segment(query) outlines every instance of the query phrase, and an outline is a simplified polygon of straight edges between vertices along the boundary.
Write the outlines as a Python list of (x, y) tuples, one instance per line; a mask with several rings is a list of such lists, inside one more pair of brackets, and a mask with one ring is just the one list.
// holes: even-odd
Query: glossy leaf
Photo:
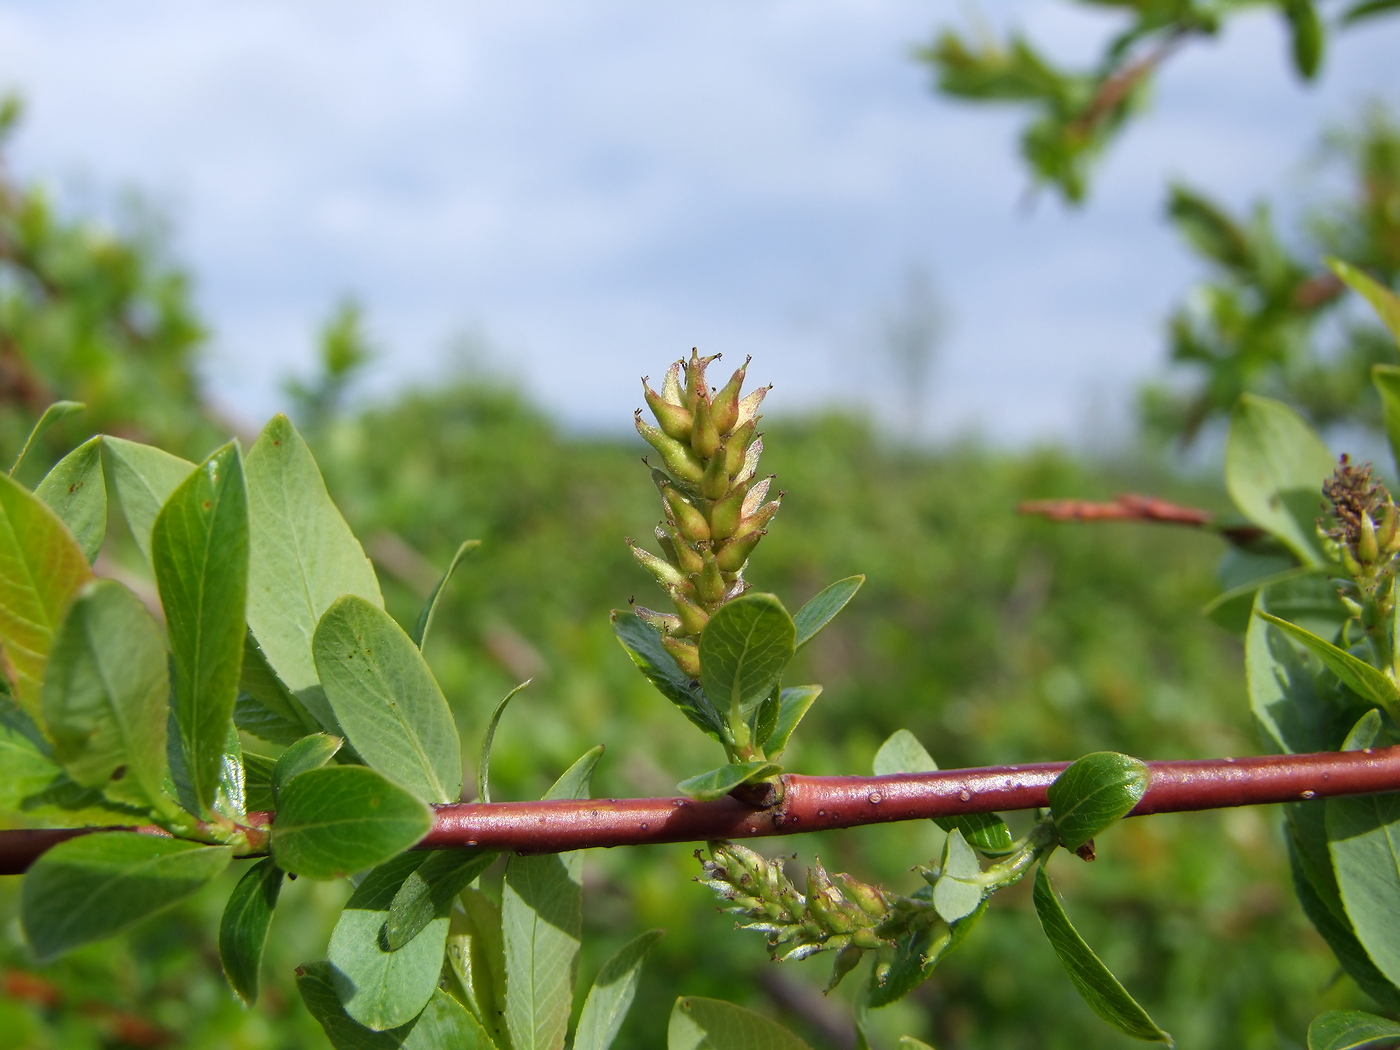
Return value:
[(152, 528), (152, 554), (157, 584), (166, 614), (171, 653), (172, 704), (192, 795), (202, 811), (213, 805), (237, 694), (243, 653), (248, 571), (248, 504), (237, 445), (229, 444), (216, 451), (173, 492)]
[(807, 1044), (781, 1026), (757, 1013), (724, 1001), (699, 997), (682, 997), (677, 999), (672, 1011), (668, 1028), (667, 1050), (810, 1050)]
[(1141, 799), (1148, 785), (1150, 774), (1145, 764), (1139, 760), (1113, 752), (1098, 752), (1082, 757), (1061, 773), (1047, 791), (1059, 839), (1067, 849), (1076, 850), (1127, 814)]
[(16, 700), (31, 717), (38, 716), (44, 669), (55, 633), (74, 594), (93, 577), (86, 558), (57, 515), (43, 501), (6, 475), (0, 475), (0, 673), (7, 677)]
[(1328, 449), (1297, 414), (1282, 403), (1246, 393), (1233, 410), (1226, 450), (1226, 484), (1233, 501), (1246, 517), (1278, 538), (1307, 565), (1325, 565), (1328, 560), (1319, 547), (1314, 523), (1322, 512), (1322, 485), (1334, 469), (1334, 460)]
[[(947, 817), (934, 818), (934, 823), (946, 832), (959, 831), (965, 840), (977, 849), (990, 856), (1001, 856), (1011, 852), (1013, 840), (1009, 829), (1002, 818), (994, 813), (974, 813)], [(892, 734), (881, 746), (874, 759), (873, 772), (878, 776), (902, 773), (930, 772), (938, 770), (936, 762), (914, 735), (907, 730), (901, 729)]]
[(348, 594), (330, 605), (317, 628), (313, 645), (317, 667), (328, 700), (350, 744), (368, 764), (429, 801), (441, 803), (460, 800), (462, 765), (459, 739), (451, 710), (418, 648), (385, 610), (361, 597)]
[(725, 764), (715, 769), (686, 779), (677, 784), (677, 790), (694, 799), (702, 801), (717, 799), (723, 797), (740, 785), (781, 771), (781, 767), (764, 760)]
[(793, 618), (795, 627), (795, 649), (800, 650), (814, 638), (845, 606), (855, 595), (865, 581), (865, 575), (856, 575), (841, 580), (828, 586), (803, 605)]
[(726, 603), (711, 615), (700, 637), (701, 682), (707, 697), (722, 712), (727, 712), (731, 730), (771, 693), (795, 651), (796, 630), (792, 618), (776, 597), (770, 594), (750, 593)]
[(84, 835), (59, 844), (41, 855), (26, 874), (21, 889), (21, 919), (26, 936), (40, 962), (46, 962), (75, 947), (114, 935), (180, 902), (213, 880), (229, 865), (232, 849), (131, 832), (118, 831)]
[(1379, 1050), (1400, 1045), (1400, 1023), (1359, 1011), (1328, 1011), (1316, 1017), (1309, 1026), (1307, 1034), (1307, 1050)]
[(249, 867), (231, 893), (222, 915), (219, 934), (219, 955), (226, 976), (234, 990), (246, 1004), (251, 1005), (257, 1000), (262, 959), (273, 914), (282, 886), (284, 874), (269, 857)]
[(275, 803), (282, 790), (291, 779), (300, 774), (326, 765), (339, 750), (343, 742), (341, 738), (318, 733), (307, 736), (290, 745), (276, 761), (272, 774), (270, 785)]
[(56, 423), (62, 419), (85, 409), (86, 405), (76, 401), (61, 400), (48, 405), (29, 433), (25, 443), (8, 472), (11, 477), (16, 476), (21, 471), (30, 455), (34, 453), (42, 436)]
[(248, 620), (270, 666), (290, 691), (330, 732), (340, 735), (333, 715), (322, 695), (312, 650), (313, 637), (321, 617), (338, 597), (351, 593), (382, 609), (383, 603), (376, 576), (364, 551), (330, 498), (311, 453), (285, 415), (277, 415), (267, 425), (247, 456), (246, 470), (251, 519)]
[(725, 735), (724, 723), (714, 706), (697, 684), (685, 674), (663, 647), (658, 631), (631, 612), (615, 611), (611, 614), (614, 632), (625, 651), (654, 687), (681, 710), (690, 721), (715, 740), (722, 741)]
[(160, 511), (170, 496), (196, 469), (195, 464), (155, 447), (105, 435), (101, 443), (114, 490), (129, 528), (142, 555), (150, 562), (152, 529)]
[(35, 494), (47, 504), (64, 523), (90, 563), (96, 559), (104, 540), (107, 526), (107, 494), (102, 464), (101, 437), (94, 437), (80, 445), (56, 464), (35, 489)]
[(440, 990), (434, 993), (426, 1008), (411, 1022), (388, 1031), (376, 1032), (361, 1025), (348, 1016), (338, 998), (330, 965), (326, 962), (314, 962), (297, 969), (297, 986), (307, 1009), (322, 1027), (334, 1050), (497, 1050), (494, 1045), (472, 1016), (451, 996)]
[(1328, 258), (1327, 264), (1339, 278), (1354, 291), (1363, 296), (1396, 340), (1400, 344), (1400, 297), (1388, 288), (1360, 269), (1338, 259)]
[(166, 772), (166, 731), (170, 685), (164, 639), (160, 629), (137, 597), (116, 581), (98, 580), (88, 585), (72, 603), (52, 645), (43, 692), (43, 716), (53, 742), (55, 756), (76, 784), (105, 790), (110, 797), (140, 806), (161, 803)]
[(781, 689), (778, 712), (772, 730), (759, 744), (770, 759), (777, 759), (786, 748), (795, 729), (824, 689), (819, 685), (805, 685)]
[(643, 964), (651, 949), (664, 933), (660, 930), (650, 930), (627, 943), (604, 964), (587, 995), (574, 1036), (573, 1050), (607, 1050), (611, 1047), (634, 1000)]
[(528, 679), (509, 691), (495, 708), (488, 722), (484, 735), (477, 768), (476, 780), (477, 798), (484, 803), (490, 803), (489, 776), (490, 758), (496, 731), (507, 707), (513, 698), (530, 683)]
[(275, 809), (276, 805), (272, 790), (272, 776), (276, 763), (276, 759), (251, 752), (244, 752), (243, 757), (245, 776), (245, 795), (248, 812), (269, 811)]
[(950, 925), (941, 921), (934, 921), (917, 927), (899, 938), (893, 960), (882, 981), (872, 984), (869, 990), (869, 1006), (883, 1007), (903, 998), (931, 976), (938, 963), (962, 943), (986, 913), (991, 898), (986, 898), (970, 915)]
[(414, 845), (432, 828), (432, 810), (414, 795), (370, 768), (361, 766), (332, 766), (301, 773), (283, 788), (271, 838), (273, 857), (284, 870), (316, 879), (328, 879), (374, 867)]
[(1282, 631), (1292, 640), (1301, 644), (1319, 658), (1325, 666), (1361, 697), (1387, 711), (1394, 718), (1400, 720), (1400, 690), (1383, 672), (1348, 652), (1296, 625), (1283, 620), (1267, 612), (1259, 611), (1258, 616)]
[(466, 556), (476, 551), (481, 545), (481, 540), (468, 540), (461, 544), (421, 610), (410, 635), (415, 644), (422, 650), (430, 631), (444, 589), (460, 564)]
[(1090, 1008), (1113, 1027), (1134, 1038), (1173, 1045), (1171, 1037), (1159, 1028), (1088, 946), (1071, 924), (1058, 899), (1042, 866), (1037, 870), (1033, 893), (1034, 904), (1043, 929), (1072, 982)]
[(1326, 831), (1340, 896), (1355, 934), (1376, 966), (1392, 984), (1400, 984), (1400, 912), (1395, 903), (1400, 900), (1400, 794), (1385, 794), (1329, 799), (1326, 804)]
[(427, 859), (406, 878), (392, 900), (384, 927), (384, 940), (390, 951), (396, 951), (415, 937), (435, 919), (449, 917), (454, 899), (500, 856), (496, 851), (469, 849), (453, 849), (427, 853)]

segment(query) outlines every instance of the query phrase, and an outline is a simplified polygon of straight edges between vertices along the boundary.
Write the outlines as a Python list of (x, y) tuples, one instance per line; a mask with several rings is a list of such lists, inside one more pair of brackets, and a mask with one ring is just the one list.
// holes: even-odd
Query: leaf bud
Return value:
[(725, 469), (725, 457), (722, 453), (712, 456), (704, 469), (703, 474), (699, 482), (699, 488), (701, 495), (708, 499), (717, 500), (723, 497), (730, 488), (730, 478)]
[(701, 459), (708, 460), (715, 454), (720, 442), (720, 434), (715, 424), (709, 401), (702, 397), (697, 400), (689, 441), (691, 448)]
[(667, 435), (663, 431), (644, 422), (639, 408), (635, 414), (634, 421), (638, 432), (661, 456), (665, 465), (672, 475), (681, 482), (694, 485), (699, 483), (705, 472), (705, 467), (687, 445)]
[(748, 366), (752, 359), (749, 355), (743, 365), (738, 368), (728, 382), (714, 397), (711, 409), (711, 415), (715, 426), (720, 434), (728, 434), (734, 427), (738, 419), (740, 394)]
[(711, 507), (709, 516), (710, 538), (716, 541), (721, 541), (732, 536), (737, 529), (743, 516), (743, 508), (748, 490), (746, 485), (737, 485), (732, 488), (729, 493)]
[(627, 542), (635, 558), (642, 567), (652, 574), (664, 588), (677, 587), (684, 592), (693, 590), (693, 586), (683, 573), (675, 566), (638, 546), (629, 538)]
[(663, 496), (680, 537), (692, 544), (708, 543), (711, 538), (711, 528), (704, 514), (673, 486), (667, 485), (662, 490)]
[(709, 549), (701, 551), (702, 569), (694, 586), (702, 605), (712, 607), (721, 603), (724, 597), (726, 587), (714, 554)]
[(724, 447), (725, 467), (726, 473), (732, 476), (738, 475), (742, 470), (746, 461), (747, 453), (756, 431), (756, 421), (750, 421), (732, 432), (727, 439)]
[(693, 642), (674, 637), (663, 636), (661, 640), (663, 646), (676, 662), (684, 673), (693, 679), (698, 679), (700, 675), (700, 659), (697, 645)]
[(772, 383), (766, 387), (758, 388), (742, 398), (739, 402), (735, 426), (742, 426), (746, 423), (757, 418), (757, 409), (766, 395), (772, 388)]
[(658, 612), (639, 605), (633, 605), (634, 611), (638, 617), (658, 630), (664, 636), (679, 634), (683, 623), (678, 615)]
[(703, 630), (710, 617), (707, 613), (678, 590), (673, 589), (670, 593), (671, 598), (677, 609), (680, 633), (690, 636), (698, 636)]
[(726, 541), (715, 551), (714, 560), (722, 572), (737, 573), (744, 565), (755, 547), (766, 533), (766, 529), (753, 532), (747, 532), (743, 535), (738, 535)]
[(674, 439), (685, 441), (690, 439), (693, 422), (692, 413), (682, 405), (672, 404), (656, 393), (650, 388), (646, 377), (643, 378), (644, 395), (648, 406), (657, 420), (663, 432)]

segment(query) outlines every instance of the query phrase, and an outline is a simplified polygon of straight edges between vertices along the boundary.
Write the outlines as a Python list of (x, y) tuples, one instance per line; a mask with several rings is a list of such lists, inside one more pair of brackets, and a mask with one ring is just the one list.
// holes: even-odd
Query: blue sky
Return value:
[[(776, 383), (775, 411), (860, 395), (880, 406), (899, 401), (882, 334), (912, 270), (932, 275), (950, 318), (924, 408), (930, 433), (976, 432), (999, 443), (1108, 440), (1123, 429), (1127, 392), (1162, 363), (1161, 317), (1192, 283), (1193, 267), (1159, 217), (1167, 179), (1182, 176), (1233, 204), (1296, 187), (1321, 127), (1379, 95), (1400, 109), (1400, 17), (1338, 42), (1319, 88), (1301, 89), (1290, 74), (1276, 17), (1252, 14), (1218, 41), (1191, 48), (1167, 68), (1151, 112), (1108, 158), (1088, 209), (1070, 213), (1048, 196), (1027, 212), (1013, 114), (936, 100), (908, 51), (948, 21), (965, 23), (972, 7), (904, 0), (730, 0), (669, 4), (622, 0), (571, 3), (149, 2), (0, 2), (0, 81), (28, 96), (28, 118), (14, 146), (13, 165), (75, 197), (135, 186), (166, 207), (214, 334), (206, 375), (215, 397), (251, 421), (281, 407), (280, 380), (308, 365), (314, 328), (341, 294), (361, 296), (383, 351), (368, 392), (431, 381), (452, 366), (454, 345), (485, 343), (490, 365), (515, 377), (571, 424), (588, 430), (626, 424), (638, 399), (637, 380), (692, 347), (756, 358), (751, 376)], [(1054, 0), (986, 4), (980, 18), (1026, 28), (1062, 57), (1090, 56), (1112, 20), (1073, 13)]]

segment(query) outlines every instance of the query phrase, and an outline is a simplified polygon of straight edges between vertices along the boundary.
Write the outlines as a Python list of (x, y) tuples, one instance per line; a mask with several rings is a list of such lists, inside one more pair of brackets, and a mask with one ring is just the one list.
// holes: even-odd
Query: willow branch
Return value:
[[(1048, 805), (1047, 789), (1068, 764), (1061, 762), (868, 777), (783, 776), (777, 801), (762, 806), (730, 796), (706, 803), (683, 798), (649, 798), (449, 804), (436, 807), (436, 826), (416, 847), (422, 849), (481, 848), (522, 853), (554, 853), (590, 848), (776, 836), (964, 814), (1029, 809)], [(1400, 747), (1356, 751), (1204, 760), (1149, 762), (1150, 780), (1143, 798), (1130, 815), (1193, 811), (1400, 791)], [(0, 831), (0, 874), (21, 874), (43, 851), (69, 838), (105, 828)], [(271, 823), (271, 813), (250, 814), (251, 824), (264, 827)], [(160, 834), (157, 828), (134, 829)]]
[(1154, 497), (1123, 493), (1107, 503), (1074, 499), (1060, 499), (1025, 501), (1017, 508), (1020, 514), (1041, 516), (1049, 520), (1065, 522), (1126, 521), (1156, 523), (1199, 528), (1215, 532), (1231, 542), (1248, 544), (1264, 537), (1264, 530), (1249, 524), (1220, 524), (1210, 511), (1179, 505)]

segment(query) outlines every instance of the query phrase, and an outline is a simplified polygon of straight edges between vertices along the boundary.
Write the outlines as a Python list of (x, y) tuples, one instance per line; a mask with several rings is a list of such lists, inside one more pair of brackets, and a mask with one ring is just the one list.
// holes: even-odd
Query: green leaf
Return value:
[(873, 762), (873, 775), (880, 776), (904, 773), (929, 772), (938, 770), (937, 764), (914, 734), (904, 728), (894, 732), (878, 749)]
[(21, 919), (26, 937), (42, 964), (77, 946), (114, 935), (188, 897), (217, 877), (229, 865), (232, 849), (131, 832), (119, 831), (85, 835), (63, 842), (42, 854), (25, 875), (21, 890)]
[(943, 851), (940, 876), (933, 885), (932, 902), (937, 913), (950, 925), (972, 914), (980, 906), (985, 895), (982, 887), (975, 880), (980, 873), (980, 866), (972, 849), (966, 842), (959, 830), (955, 829), (948, 834)]
[(1322, 512), (1322, 484), (1333, 472), (1334, 461), (1328, 449), (1293, 410), (1279, 402), (1246, 393), (1233, 410), (1226, 450), (1226, 484), (1232, 498), (1245, 517), (1277, 537), (1307, 565), (1320, 566), (1329, 563), (1316, 536), (1315, 521)]
[(1363, 271), (1343, 261), (1329, 257), (1326, 262), (1340, 280), (1356, 292), (1364, 297), (1394, 337), (1400, 344), (1400, 298), (1388, 288)]
[(444, 589), (459, 565), (467, 555), (476, 551), (481, 545), (481, 540), (468, 540), (461, 544), (454, 555), (447, 569), (439, 580), (420, 612), (410, 636), (415, 644), (422, 650), (429, 633)]
[(269, 422), (247, 456), (248, 497), (251, 516), (248, 621), (270, 665), (284, 684), (330, 733), (341, 734), (321, 691), (312, 649), (313, 637), (320, 619), (338, 597), (350, 593), (382, 608), (383, 603), (376, 575), (362, 548), (327, 493), (324, 481), (306, 444), (283, 414)]
[(152, 529), (160, 511), (170, 496), (196, 469), (195, 464), (155, 447), (104, 435), (102, 443), (114, 489), (131, 533), (142, 555), (150, 562)]
[(436, 990), (426, 1008), (411, 1022), (385, 1032), (376, 1032), (357, 1023), (346, 1014), (337, 995), (330, 963), (316, 962), (297, 968), (297, 986), (307, 1009), (322, 1027), (334, 1050), (497, 1050), (495, 1046), (473, 1017), (446, 992)]
[(855, 595), (867, 578), (863, 575), (855, 575), (836, 582), (824, 589), (802, 606), (793, 618), (795, 626), (795, 650), (800, 650), (814, 638), (845, 606)]
[(780, 772), (782, 767), (764, 760), (725, 764), (715, 769), (686, 779), (677, 784), (677, 790), (694, 799), (704, 801), (723, 797), (742, 784)]
[(432, 810), (414, 795), (366, 766), (333, 766), (301, 773), (283, 788), (271, 839), (273, 856), (283, 870), (317, 879), (329, 879), (374, 867), (417, 843), (433, 826)]
[[(939, 962), (963, 942), (987, 911), (991, 898), (986, 898), (972, 913), (951, 925), (936, 919), (917, 926), (897, 939), (895, 956), (881, 981), (873, 971), (868, 995), (870, 1007), (884, 1007), (902, 998), (929, 978)], [(927, 893), (926, 899), (931, 898), (931, 889), (914, 893), (916, 899), (921, 897), (921, 892)]]
[(1033, 893), (1034, 904), (1043, 929), (1072, 982), (1090, 1008), (1113, 1027), (1134, 1038), (1174, 1045), (1170, 1035), (1160, 1029), (1087, 945), (1072, 925), (1061, 905), (1042, 866), (1037, 870)]
[(170, 689), (166, 649), (161, 630), (137, 597), (116, 581), (98, 580), (88, 585), (72, 603), (52, 645), (43, 692), (43, 716), (53, 742), (55, 756), (76, 784), (105, 790), (110, 797), (139, 806), (160, 805), (164, 799), (163, 784), (166, 773), (166, 729)]
[(908, 1036), (902, 1036), (897, 1045), (897, 1050), (935, 1050), (930, 1045), (912, 1037)]
[(325, 766), (339, 750), (344, 740), (340, 738), (318, 733), (307, 736), (290, 745), (276, 761), (271, 778), (270, 785), (275, 805), (282, 790), (291, 779), (299, 774)]
[[(1378, 364), (1372, 366), (1372, 381), (1380, 396), (1388, 442), (1394, 463), (1400, 464), (1400, 366)], [(1397, 325), (1400, 325), (1400, 308), (1397, 308)]]
[(83, 551), (89, 563), (96, 559), (105, 537), (107, 522), (107, 496), (101, 457), (101, 437), (94, 437), (80, 445), (56, 464), (35, 489), (35, 494), (47, 504), (64, 523)]
[(1340, 751), (1356, 751), (1383, 745), (1384, 725), (1380, 711), (1370, 708), (1358, 721), (1343, 741)]
[(7, 697), (0, 697), (0, 814), (15, 814), (21, 811), (24, 801), (48, 788), (54, 780), (64, 775), (53, 758), (51, 748), (31, 719)]
[(796, 628), (792, 619), (775, 595), (750, 593), (724, 604), (711, 615), (700, 637), (701, 682), (708, 699), (722, 711), (727, 711), (731, 732), (772, 692), (795, 651)]
[(45, 410), (30, 432), (25, 443), (8, 473), (12, 477), (16, 476), (21, 470), (30, 454), (34, 452), (39, 440), (47, 430), (61, 419), (85, 409), (86, 405), (79, 402), (63, 400), (50, 404)]
[[(933, 819), (944, 832), (959, 831), (966, 841), (985, 854), (992, 856), (1002, 856), (1012, 851), (1013, 841), (1010, 831), (1002, 818), (993, 813), (974, 813)], [(878, 776), (902, 773), (930, 772), (938, 770), (937, 764), (914, 735), (907, 730), (901, 729), (892, 734), (881, 746), (874, 759), (873, 772)]]
[(1292, 53), (1296, 71), (1304, 80), (1313, 80), (1320, 66), (1324, 49), (1325, 33), (1313, 0), (1283, 0), (1281, 7), (1291, 31)]
[(786, 748), (793, 732), (824, 688), (818, 684), (783, 688), (780, 695), (779, 707), (772, 731), (765, 739), (758, 743), (770, 759), (777, 759)]
[(655, 929), (640, 935), (626, 944), (605, 963), (587, 995), (574, 1036), (573, 1050), (609, 1050), (634, 1000), (643, 962), (664, 931)]
[(350, 1019), (379, 1032), (410, 1022), (430, 1001), (441, 973), (448, 929), (448, 915), (436, 916), (419, 935), (396, 950), (390, 950), (383, 937), (391, 903), (406, 879), (426, 862), (428, 854), (414, 851), (394, 858), (370, 871), (351, 896), (333, 929), (328, 950), (332, 979), (338, 998)]
[(454, 849), (428, 853), (426, 861), (407, 877), (393, 898), (384, 927), (384, 939), (390, 951), (396, 951), (411, 940), (435, 918), (448, 918), (454, 899), (500, 856), (496, 851), (469, 849)]
[(681, 669), (662, 645), (659, 632), (631, 612), (614, 610), (611, 615), (614, 631), (620, 643), (634, 663), (659, 692), (679, 708), (693, 724), (717, 741), (723, 741), (726, 734), (723, 721), (708, 697)]
[[(513, 1050), (559, 1050), (563, 1047), (571, 1009), (582, 923), (581, 852), (562, 854), (512, 857), (506, 871), (501, 907), (506, 976), (504, 1012)], [(592, 772), (603, 749), (596, 747), (571, 766), (547, 793), (545, 799), (587, 799)]]
[[(250, 722), (249, 731), (273, 742), (288, 744), (322, 728), (317, 721), (281, 681), (268, 663), (253, 634), (250, 630), (245, 637), (244, 652), (239, 684), (243, 694), (235, 709), (235, 718), (239, 718), (239, 707), (243, 708), (242, 717)], [(275, 739), (266, 733), (272, 733), (283, 739)], [(323, 704), (329, 716), (329, 705)], [(317, 694), (323, 697), (318, 687)]]
[(243, 756), (245, 773), (245, 793), (248, 812), (269, 811), (275, 809), (276, 804), (272, 790), (272, 776), (276, 763), (275, 758), (245, 751)]
[(1328, 1011), (1316, 1017), (1309, 1026), (1307, 1034), (1307, 1050), (1378, 1050), (1400, 1044), (1400, 1023), (1359, 1011)]
[(1400, 721), (1400, 690), (1383, 672), (1344, 650), (1302, 628), (1267, 612), (1259, 611), (1259, 617), (1285, 633), (1291, 639), (1301, 644), (1319, 658), (1326, 667), (1362, 698), (1382, 708), (1394, 718)]
[(171, 494), (152, 528), (152, 552), (157, 584), (166, 615), (171, 652), (173, 710), (192, 795), (201, 810), (209, 810), (213, 803), (237, 693), (243, 653), (248, 585), (248, 507), (240, 455), (232, 442), (216, 451)]
[(32, 717), (37, 717), (41, 701), (41, 683), (54, 634), (73, 595), (93, 577), (86, 558), (57, 515), (44, 502), (9, 477), (0, 474), (0, 675), (8, 679), (17, 702)]
[(528, 679), (509, 691), (498, 704), (489, 720), (484, 735), (477, 770), (477, 796), (481, 802), (488, 804), (491, 800), (489, 790), (489, 766), (494, 737), (500, 721), (510, 701), (532, 681)]
[(460, 893), (461, 909), (453, 910), (450, 921), (447, 952), (449, 966), (460, 987), (460, 998), (501, 1048), (509, 1047), (509, 1038), (505, 1028), (505, 965), (500, 908), (480, 890), (469, 888)]
[(268, 857), (260, 861), (247, 870), (229, 897), (222, 915), (219, 934), (219, 955), (226, 976), (234, 990), (248, 1006), (257, 1001), (261, 963), (273, 914), (283, 882), (284, 872)]
[(459, 801), (462, 772), (460, 744), (452, 713), (421, 653), (390, 615), (377, 605), (357, 595), (345, 595), (330, 605), (317, 627), (313, 643), (316, 665), (327, 698), (349, 742), (365, 762), (431, 802), (443, 803)]
[(1400, 912), (1395, 903), (1400, 900), (1400, 794), (1386, 794), (1330, 799), (1326, 803), (1326, 831), (1340, 896), (1354, 932), (1373, 962), (1392, 984), (1400, 984)]
[(1113, 752), (1096, 752), (1082, 757), (1062, 772), (1048, 790), (1051, 809), (1061, 843), (1069, 850), (1076, 850), (1127, 814), (1141, 799), (1148, 785), (1150, 774), (1146, 765), (1139, 760)]
[(667, 1050), (810, 1050), (807, 1044), (776, 1023), (754, 1012), (724, 1001), (699, 997), (681, 997), (676, 1000), (669, 1022)]

